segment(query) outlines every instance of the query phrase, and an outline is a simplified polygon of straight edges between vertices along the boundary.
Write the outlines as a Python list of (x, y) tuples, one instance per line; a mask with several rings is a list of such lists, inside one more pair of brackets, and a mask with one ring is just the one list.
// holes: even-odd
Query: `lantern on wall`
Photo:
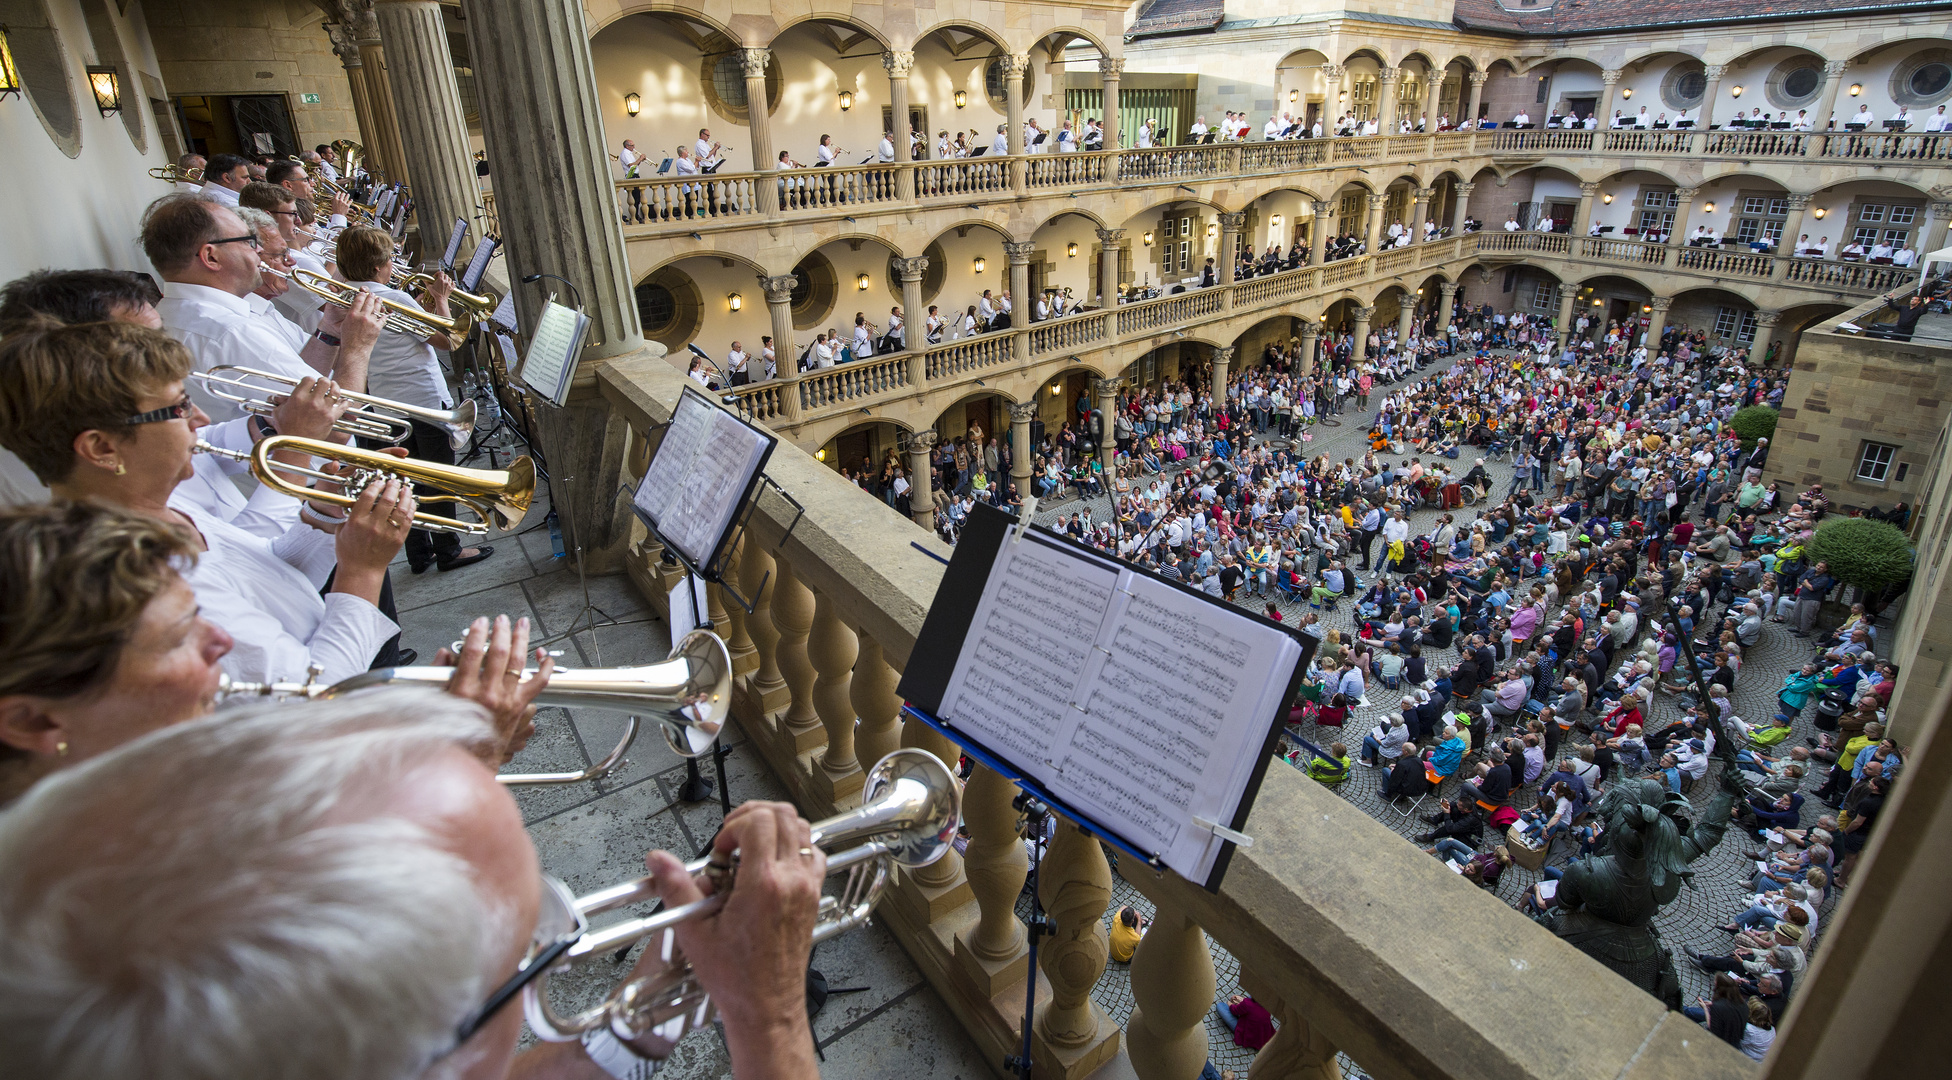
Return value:
[(954, 108), (961, 109), (967, 105), (967, 95), (966, 91), (959, 90), (954, 93)]
[(848, 111), (853, 107), (854, 101), (854, 96), (852, 92), (843, 90), (839, 92), (838, 99), (840, 109), (844, 112)]
[(87, 77), (98, 109), (104, 118), (121, 111), (119, 79), (115, 68), (111, 66), (91, 65), (86, 68)]
[(0, 25), (0, 100), (4, 100), (8, 95), (18, 96), (22, 88), (21, 76), (12, 53), (8, 30), (4, 25)]
[(733, 312), (739, 312), (742, 308), (742, 295), (736, 292), (728, 293), (727, 299), (729, 310)]
[(625, 96), (625, 106), (627, 114), (632, 117), (639, 116), (641, 109), (641, 98), (637, 93), (633, 92)]

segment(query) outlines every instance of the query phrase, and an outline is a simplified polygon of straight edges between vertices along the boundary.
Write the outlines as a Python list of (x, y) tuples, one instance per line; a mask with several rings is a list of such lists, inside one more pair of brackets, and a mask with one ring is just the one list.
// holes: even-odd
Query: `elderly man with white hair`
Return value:
[[(625, 1043), (604, 1026), (582, 1039), (515, 1052), (523, 1011), (510, 1005), (528, 959), (580, 936), (567, 889), (542, 874), (518, 807), (478, 754), (495, 739), (478, 707), (424, 690), (388, 690), (331, 702), (259, 707), (172, 726), (40, 781), (0, 822), (0, 1075), (43, 1078), (283, 1077), (287, 1080), (649, 1076), (672, 1043), (652, 1034)], [(719, 913), (683, 923), (663, 946), (649, 948), (636, 974), (661, 972), (670, 948), (680, 949), (716, 1006), (736, 1075), (816, 1078), (803, 982), (825, 862), (805, 822), (786, 804), (748, 802), (731, 813), (714, 845), (723, 857), (739, 851), (738, 880)], [(715, 891), (667, 852), (647, 857), (657, 894), (673, 908)]]

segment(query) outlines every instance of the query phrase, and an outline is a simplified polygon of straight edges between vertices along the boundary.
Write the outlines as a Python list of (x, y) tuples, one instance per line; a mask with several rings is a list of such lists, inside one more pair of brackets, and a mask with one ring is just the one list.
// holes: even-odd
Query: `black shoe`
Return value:
[(445, 572), (465, 567), (483, 561), (493, 554), (493, 546), (481, 545), (475, 555), (438, 560), (438, 567), (441, 572)]
[(1434, 843), (1437, 838), (1435, 833), (1427, 833), (1418, 835), (1414, 838), (1416, 843), (1423, 844), (1427, 844)]
[(394, 666), (399, 667), (411, 666), (418, 661), (418, 652), (413, 649), (397, 649)]
[(412, 573), (416, 575), (420, 574), (426, 571), (429, 567), (434, 565), (435, 560), (430, 558), (426, 560), (417, 560), (409, 559), (409, 566)]

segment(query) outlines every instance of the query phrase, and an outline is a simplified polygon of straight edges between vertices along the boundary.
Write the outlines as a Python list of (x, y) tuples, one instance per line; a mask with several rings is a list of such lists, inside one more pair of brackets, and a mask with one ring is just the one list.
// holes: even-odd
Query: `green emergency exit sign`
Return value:
[(321, 103), (321, 96), (316, 93), (303, 93), (300, 101), (304, 104), (313, 105)]

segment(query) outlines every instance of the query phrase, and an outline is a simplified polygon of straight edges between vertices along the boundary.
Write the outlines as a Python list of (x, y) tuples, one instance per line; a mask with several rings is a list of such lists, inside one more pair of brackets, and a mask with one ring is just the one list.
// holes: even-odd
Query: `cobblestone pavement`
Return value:
[[(1663, 943), (1674, 953), (1685, 1001), (1709, 995), (1711, 979), (1689, 963), (1682, 949), (1721, 955), (1730, 949), (1731, 937), (1715, 928), (1742, 912), (1756, 866), (1742, 855), (1757, 845), (1736, 826), (1716, 849), (1693, 864), (1693, 883), (1655, 919)], [(1767, 623), (1760, 643), (1749, 651), (1733, 695), (1737, 715), (1763, 719), (1775, 712), (1776, 691), (1787, 673), (1811, 655), (1811, 646), (1789, 634), (1784, 624)], [(1356, 766), (1337, 792), (1408, 841), (1429, 827), (1385, 805), (1379, 797), (1385, 772)], [(1333, 461), (1360, 457), (1367, 449), (1367, 427), (1375, 412), (1356, 410), (1352, 397), (1348, 411), (1315, 427), (1306, 453), (1328, 455)], [(1298, 733), (1320, 746), (1342, 740), (1354, 755), (1363, 735), (1388, 711), (1389, 694), (1373, 689), (1340, 730), (1303, 724)], [(1111, 964), (1093, 996), (1122, 1027), (1132, 1011), (1129, 965)], [(1253, 1053), (1236, 1046), (1214, 1012), (1207, 1015), (1213, 1063), (1244, 1075)], [(1109, 520), (1108, 497), (1040, 504), (1036, 520), (1046, 525), (1089, 504), (1095, 521)], [(1514, 865), (1503, 874), (1495, 893), (1513, 907), (1540, 875)], [(1239, 962), (1209, 938), (1221, 998), (1238, 991)], [(1259, 612), (1270, 599), (1291, 624), (1310, 611), (1308, 604), (1252, 595), (1243, 587), (1238, 606)], [(1115, 878), (1112, 912), (1127, 903), (1150, 916), (1151, 905), (1120, 878)], [(1682, 715), (1673, 696), (1657, 693), (1648, 727), (1658, 727)], [(1486, 466), (1494, 481), (1493, 501), (1502, 497), (1513, 475), (1510, 462), (1487, 458)], [(1323, 626), (1354, 630), (1353, 604), (1342, 604), (1337, 612), (1319, 612)], [(1695, 785), (1690, 799), (1699, 810), (1717, 790), (1718, 761), (1707, 778)], [(1798, 745), (1811, 734), (1814, 709), (1807, 709), (1784, 746)], [(1414, 534), (1433, 528), (1439, 512), (1425, 509), (1410, 514)], [(1454, 665), (1457, 651), (1424, 648), (1431, 667)], [(1811, 824), (1826, 808), (1815, 798), (1806, 798), (1802, 823)], [(1342, 1056), (1345, 1075), (1361, 1075), (1359, 1065)], [(1469, 507), (1456, 511), (1460, 525), (1476, 516)], [(1568, 860), (1562, 848), (1547, 864), (1562, 867)], [(1434, 365), (1413, 378), (1428, 378), (1444, 370)], [(1805, 781), (1806, 794), (1822, 782), (1814, 774)], [(1451, 795), (1458, 783), (1452, 779), (1438, 793)], [(1379, 387), (1371, 400), (1375, 405), (1390, 388)], [(1468, 469), (1473, 455), (1465, 452), (1458, 463)], [(1575, 732), (1571, 747), (1586, 741)]]

